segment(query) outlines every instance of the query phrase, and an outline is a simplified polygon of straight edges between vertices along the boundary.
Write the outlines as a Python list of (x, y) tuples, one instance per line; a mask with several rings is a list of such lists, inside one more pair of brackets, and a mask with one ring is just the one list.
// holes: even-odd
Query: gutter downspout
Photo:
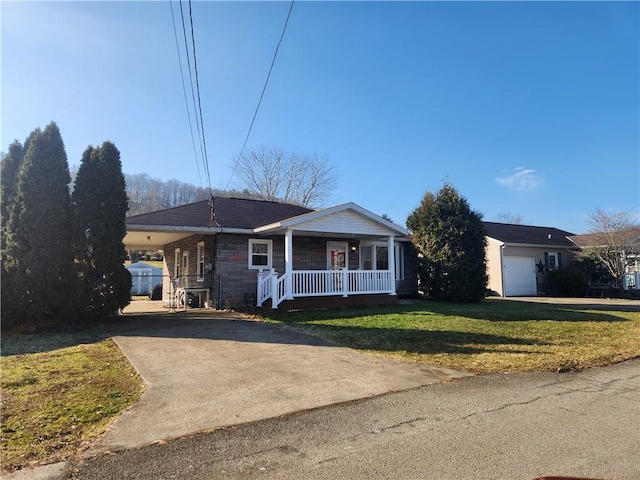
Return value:
[(504, 276), (504, 253), (505, 243), (501, 241), (500, 248), (500, 265), (501, 287), (501, 297), (506, 297), (505, 293)]

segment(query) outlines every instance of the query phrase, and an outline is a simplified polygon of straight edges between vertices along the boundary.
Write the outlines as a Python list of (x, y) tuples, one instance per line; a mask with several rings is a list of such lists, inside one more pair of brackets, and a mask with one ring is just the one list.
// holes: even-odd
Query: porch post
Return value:
[(390, 235), (388, 238), (388, 261), (390, 276), (391, 290), (390, 295), (396, 295), (395, 269), (395, 257), (394, 240), (394, 236)]
[(285, 281), (286, 289), (285, 298), (289, 299), (293, 299), (293, 284), (292, 280), (293, 270), (293, 230), (288, 229), (285, 234)]

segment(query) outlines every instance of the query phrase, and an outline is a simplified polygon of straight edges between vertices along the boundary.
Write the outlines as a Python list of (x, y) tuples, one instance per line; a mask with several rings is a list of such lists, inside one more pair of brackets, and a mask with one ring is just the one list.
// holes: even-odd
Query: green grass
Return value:
[(109, 423), (140, 397), (144, 390), (144, 383), (114, 342), (94, 332), (3, 336), (0, 364), (2, 370), (2, 434), (1, 449), (2, 471), (9, 471), (31, 464), (47, 463), (72, 457), (92, 444), (105, 430)]
[(406, 305), (298, 312), (273, 314), (265, 319), (323, 338), (334, 343), (370, 353), (480, 373), (523, 371), (566, 371), (601, 366), (640, 356), (640, 312), (620, 309), (599, 310), (588, 306), (572, 306), (488, 299), (479, 304), (455, 304), (428, 302), (419, 302)]

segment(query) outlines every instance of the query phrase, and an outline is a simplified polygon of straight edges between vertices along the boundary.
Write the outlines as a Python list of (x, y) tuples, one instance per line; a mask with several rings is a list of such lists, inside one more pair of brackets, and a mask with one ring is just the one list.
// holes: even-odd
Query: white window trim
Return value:
[[(404, 280), (404, 250), (401, 246), (400, 243), (394, 242), (394, 257), (395, 263), (394, 272), (395, 280)], [(372, 246), (372, 266), (375, 266), (374, 270), (378, 269), (376, 263), (377, 261), (376, 248), (380, 247), (387, 248), (388, 244), (385, 242), (362, 242), (359, 246)], [(359, 261), (359, 268), (363, 270), (362, 259), (360, 256)]]
[(204, 282), (205, 264), (205, 243), (206, 242), (202, 241), (197, 243), (197, 255), (196, 259), (197, 265), (197, 282)]
[[(549, 272), (550, 271), (558, 270), (559, 269), (558, 262), (558, 252), (547, 252), (548, 262), (547, 268)], [(555, 258), (554, 259), (554, 269), (550, 268), (551, 266), (551, 257)]]
[(189, 280), (189, 251), (185, 249), (182, 253), (182, 275), (184, 279), (185, 285), (186, 286), (188, 286)]
[[(272, 260), (273, 252), (273, 241), (269, 239), (249, 239), (248, 246), (248, 268), (257, 270), (262, 269), (271, 269), (273, 264)], [(257, 244), (267, 245), (267, 265), (253, 265), (253, 255), (252, 247)]]
[(345, 264), (342, 269), (348, 270), (349, 264), (349, 251), (348, 242), (328, 241), (327, 244), (327, 270), (333, 270), (332, 265), (331, 250), (343, 250), (345, 254), (344, 260)]
[(182, 276), (182, 257), (180, 253), (181, 252), (180, 248), (176, 248), (174, 251), (174, 278), (178, 278)]

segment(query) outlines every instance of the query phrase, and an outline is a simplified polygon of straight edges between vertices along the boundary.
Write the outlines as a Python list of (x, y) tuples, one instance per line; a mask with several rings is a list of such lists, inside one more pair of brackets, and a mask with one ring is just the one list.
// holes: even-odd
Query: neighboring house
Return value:
[[(594, 233), (570, 236), (569, 239), (583, 250), (587, 250), (590, 248), (606, 248), (619, 249), (620, 255), (624, 262), (625, 278), (624, 289), (640, 289), (640, 229), (634, 229), (624, 230), (608, 233)], [(616, 285), (609, 285), (617, 288), (619, 282), (615, 281)]]
[(417, 295), (416, 255), (406, 230), (352, 203), (348, 203), (320, 210), (274, 202), (220, 197), (126, 218), (127, 231), (124, 241), (126, 248), (132, 250), (162, 249), (164, 253), (164, 269), (163, 296), (168, 303), (195, 293), (204, 302), (219, 309), (248, 305), (268, 306), (286, 308), (392, 303), (401, 295)]
[(154, 286), (158, 284), (162, 284), (163, 278), (163, 270), (143, 262), (138, 262), (127, 266), (127, 270), (131, 273), (132, 279), (132, 284), (131, 295), (147, 295), (151, 293)]
[(546, 274), (550, 271), (569, 265), (572, 261), (575, 253), (579, 249), (568, 237), (574, 234), (556, 228), (487, 222), (483, 222), (486, 230), (487, 246), (486, 250), (487, 256), (488, 288), (492, 295), (507, 296), (527, 296), (547, 293), (546, 282)]

